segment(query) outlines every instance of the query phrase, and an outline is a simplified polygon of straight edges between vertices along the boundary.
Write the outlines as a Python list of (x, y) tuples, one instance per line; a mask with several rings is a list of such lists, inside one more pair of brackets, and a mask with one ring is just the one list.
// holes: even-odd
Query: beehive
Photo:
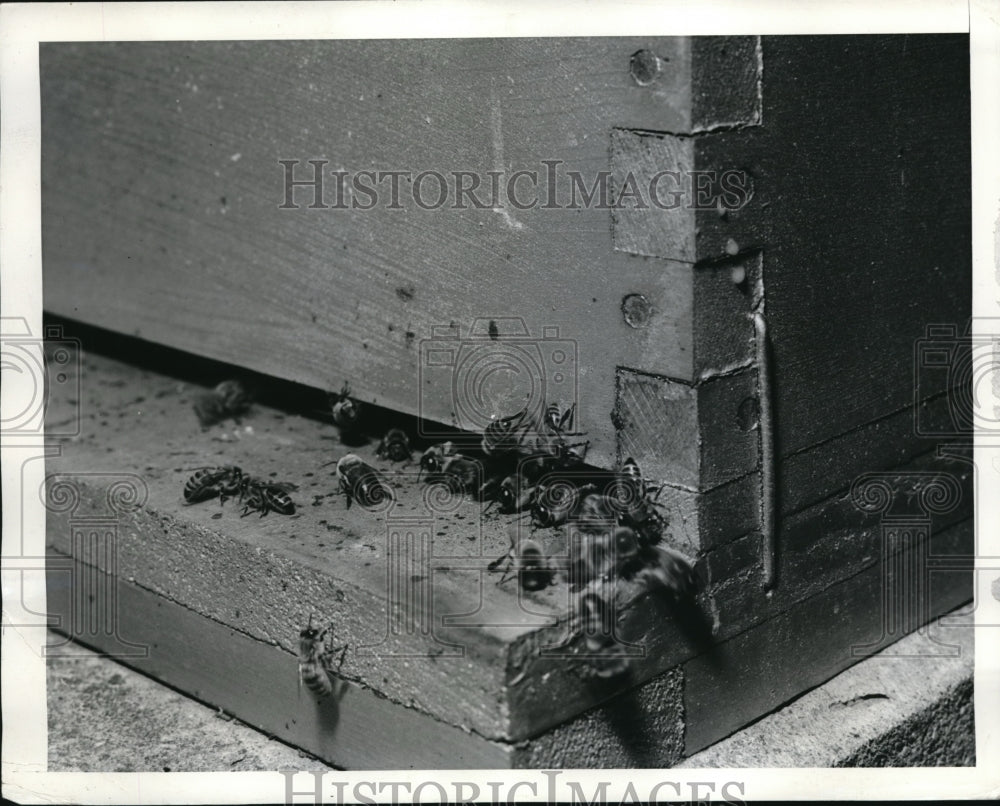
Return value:
[[(50, 470), (81, 490), (80, 507), (49, 514), (49, 542), (68, 568), (95, 563), (116, 574), (126, 637), (156, 649), (128, 661), (344, 766), (669, 765), (861, 658), (853, 648), (883, 643), (971, 596), (967, 571), (941, 574), (920, 595), (921, 609), (886, 631), (882, 589), (899, 583), (882, 557), (972, 553), (968, 464), (936, 452), (963, 432), (949, 391), (964, 380), (924, 369), (917, 359), (932, 323), (962, 327), (970, 309), (969, 209), (968, 178), (968, 45), (965, 37), (679, 38), (203, 43), (46, 44), (42, 46), (44, 303), (72, 337), (75, 322), (123, 335), (119, 341), (81, 327), (84, 354), (128, 350), (136, 367), (88, 356), (78, 403), (54, 400), (49, 417), (82, 418), (83, 427)], [(506, 546), (506, 522), (480, 519), (468, 501), (446, 515), (421, 510), (420, 486), (403, 473), (401, 509), (374, 517), (344, 507), (318, 466), (344, 452), (328, 425), (258, 405), (251, 436), (199, 431), (189, 410), (196, 383), (175, 354), (135, 352), (142, 343), (174, 349), (319, 390), (338, 389), (347, 378), (359, 400), (422, 419), (422, 429), (473, 427), (519, 403), (523, 376), (537, 381), (532, 401), (576, 404), (593, 464), (611, 468), (629, 455), (662, 483), (675, 543), (697, 557), (707, 587), (698, 601), (714, 633), (712, 649), (694, 640), (647, 597), (622, 612), (622, 631), (644, 649), (626, 686), (595, 687), (582, 681), (575, 664), (539, 651), (565, 637), (566, 586), (524, 598), (483, 570)], [(313, 159), (326, 170), (497, 173), (554, 167), (565, 195), (576, 171), (588, 187), (605, 171), (612, 200), (663, 171), (706, 176), (708, 201), (664, 209), (634, 204), (503, 205), (341, 209), (305, 184)], [(224, 460), (266, 468), (325, 498), (293, 520), (243, 518), (179, 505), (186, 468)], [(313, 610), (336, 622), (357, 648), (342, 671), (353, 687), (337, 707), (298, 700), (293, 653), (298, 629)], [(856, 478), (884, 472), (901, 508), (931, 479), (956, 491), (946, 511), (915, 511), (914, 548), (898, 542), (887, 511), (865, 511), (850, 493)], [(86, 516), (110, 518), (118, 550), (112, 567), (71, 540)], [(482, 356), (521, 362), (477, 402), (467, 391)], [(116, 472), (147, 492), (142, 506), (101, 513)], [(403, 544), (426, 554), (434, 571), (393, 577)], [(416, 626), (391, 617), (396, 603), (418, 599)], [(439, 742), (416, 739), (390, 726), (411, 719), (415, 737), (432, 725)], [(718, 192), (723, 175), (741, 178), (742, 196)], [(70, 588), (53, 584), (53, 603), (68, 609)], [(644, 725), (637, 740), (623, 720)]]

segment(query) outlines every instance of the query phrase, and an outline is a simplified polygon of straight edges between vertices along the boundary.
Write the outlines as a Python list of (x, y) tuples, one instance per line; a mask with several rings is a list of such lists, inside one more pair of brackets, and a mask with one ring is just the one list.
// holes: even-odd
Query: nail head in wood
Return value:
[(642, 49), (631, 55), (630, 62), (630, 75), (638, 86), (648, 86), (656, 80), (663, 67), (660, 58), (649, 49)]

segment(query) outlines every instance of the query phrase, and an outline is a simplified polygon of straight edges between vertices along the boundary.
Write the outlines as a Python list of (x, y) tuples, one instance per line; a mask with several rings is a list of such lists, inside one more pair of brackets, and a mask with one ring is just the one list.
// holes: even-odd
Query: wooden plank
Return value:
[[(866, 647), (872, 653), (884, 638), (883, 586), (886, 579), (899, 580), (891, 568), (886, 576), (879, 564), (814, 596), (805, 603), (751, 631), (720, 645), (712, 656), (702, 655), (685, 664), (686, 754), (694, 753), (731, 733), (798, 694), (826, 680), (866, 656), (851, 649)], [(972, 569), (936, 575), (929, 589), (929, 615), (938, 616), (970, 600), (972, 592)], [(933, 539), (936, 552), (963, 551), (972, 539), (973, 521), (966, 521)], [(949, 649), (937, 643), (926, 649), (943, 654)], [(918, 661), (932, 664), (934, 655), (929, 654)]]
[[(54, 549), (71, 555), (78, 526), (89, 518), (112, 520), (115, 550), (110, 556), (96, 551), (90, 562), (106, 569), (112, 561), (119, 575), (256, 639), (296, 652), (299, 631), (312, 613), (322, 623), (334, 622), (337, 640), (351, 644), (343, 674), (383, 695), (492, 738), (501, 738), (511, 729), (503, 701), (506, 643), (539, 619), (521, 609), (515, 586), (497, 587), (484, 566), (509, 548), (508, 517), (479, 520), (480, 504), (465, 500), (451, 513), (432, 509), (416, 479), (417, 466), (401, 469), (374, 458), (375, 443), (349, 448), (340, 443), (333, 426), (257, 405), (239, 427), (227, 422), (202, 433), (190, 405), (203, 388), (87, 354), (80, 402), (53, 399), (47, 415), (55, 421), (79, 411), (82, 435), (64, 444), (62, 456), (48, 464), (47, 542)], [(185, 507), (181, 493), (186, 480), (198, 467), (235, 463), (254, 475), (298, 483), (296, 516), (239, 517), (239, 508), (214, 502)], [(375, 514), (357, 505), (347, 508), (325, 463), (350, 451), (356, 451), (383, 470), (397, 492), (395, 509)], [(432, 534), (433, 556), (406, 556), (395, 541), (401, 527)], [(109, 510), (108, 494), (119, 483), (134, 486), (143, 505)], [(390, 584), (397, 584), (395, 597), (421, 590), (431, 595), (396, 612), (388, 601)], [(553, 617), (561, 602), (552, 592), (541, 593), (533, 608)]]
[[(396, 769), (425, 768), (474, 769), (510, 766), (511, 748), (435, 719), (356, 684), (339, 680), (335, 695), (319, 702), (309, 690), (299, 688), (297, 662), (293, 654), (240, 632), (122, 579), (102, 583), (116, 586), (117, 608), (116, 633), (71, 626), (83, 615), (63, 575), (72, 572), (73, 559), (54, 553), (50, 558), (48, 596), (50, 617), (61, 619), (64, 632), (73, 639), (93, 647), (204, 702), (223, 709), (264, 732), (312, 752), (332, 764), (349, 769)], [(147, 658), (120, 654), (123, 639), (137, 646), (149, 641)]]
[[(54, 312), (326, 390), (352, 378), (357, 396), (447, 423), (485, 417), (519, 403), (524, 394), (579, 404), (578, 424), (592, 432), (591, 458), (609, 465), (615, 459), (611, 412), (614, 365), (640, 366), (634, 332), (622, 318), (623, 297), (649, 285), (670, 287), (662, 308), (677, 336), (659, 344), (659, 370), (678, 376), (691, 359), (686, 326), (690, 313), (689, 274), (677, 265), (632, 260), (612, 250), (607, 205), (560, 209), (474, 208), (429, 210), (408, 201), (411, 185), (402, 181), (403, 209), (311, 209), (313, 187), (295, 188), (295, 209), (285, 209), (283, 159), (301, 160), (294, 177), (313, 177), (308, 159), (329, 160), (324, 169), (402, 171), (471, 171), (486, 178), (477, 199), (490, 201), (487, 171), (537, 170), (544, 188), (546, 160), (558, 160), (559, 203), (569, 204), (570, 171), (578, 171), (589, 189), (608, 166), (608, 138), (613, 127), (631, 126), (683, 132), (690, 128), (690, 52), (686, 38), (637, 38), (291, 42), (103, 43), (45, 44), (41, 50), (43, 126), (45, 305)], [(509, 316), (523, 321), (523, 332), (506, 334), (526, 365), (494, 382), (483, 410), (453, 399), (453, 372), (422, 372), (422, 344), (451, 323), (465, 371), (490, 347), (486, 324)], [(640, 86), (630, 76), (630, 56), (651, 48), (671, 66), (652, 85)], [(576, 364), (560, 369), (543, 337), (551, 327)], [(323, 204), (336, 204), (335, 180), (327, 176)], [(420, 186), (431, 206), (438, 188), (433, 177)], [(554, 380), (561, 373), (580, 387)]]
[(746, 371), (719, 376), (694, 384), (619, 367), (616, 381), (617, 395), (615, 412), (619, 463), (633, 457), (648, 476), (683, 488), (704, 491), (749, 473), (759, 465), (759, 443), (754, 416), (742, 417), (741, 413), (757, 396), (757, 372)]
[[(348, 509), (320, 465), (345, 453), (332, 427), (258, 404), (240, 427), (220, 426), (202, 433), (189, 406), (200, 387), (87, 354), (80, 402), (54, 398), (48, 414), (56, 422), (80, 413), (80, 438), (65, 443), (64, 456), (48, 466), (54, 481), (73, 482), (81, 501), (49, 507), (48, 543), (68, 555), (86, 518), (107, 516), (107, 492), (117, 481), (131, 481), (145, 489), (145, 505), (113, 519), (116, 551), (112, 557), (97, 555), (90, 561), (106, 570), (113, 559), (118, 574), (255, 638), (294, 652), (298, 631), (310, 615), (335, 622), (338, 638), (355, 646), (345, 662), (344, 675), (391, 698), (494, 739), (518, 740), (544, 731), (615, 694), (619, 689), (584, 686), (576, 665), (563, 658), (536, 658), (538, 647), (563, 641), (573, 598), (565, 582), (537, 593), (519, 594), (513, 582), (498, 588), (484, 566), (507, 548), (509, 518), (480, 518), (477, 504), (466, 501), (453, 513), (429, 512), (417, 480), (374, 459), (373, 444), (353, 448), (386, 470), (398, 493), (399, 516), (374, 515), (356, 506)], [(765, 597), (760, 582), (760, 550), (754, 535), (714, 540), (716, 529), (734, 529), (737, 519), (724, 519), (731, 508), (754, 505), (753, 488), (740, 481), (686, 500), (670, 487), (663, 495), (672, 519), (670, 542), (694, 554), (703, 554), (704, 577), (710, 584), (701, 605), (719, 636), (739, 633), (871, 562), (877, 523), (864, 519), (840, 493), (786, 521), (782, 528), (782, 584), (774, 597)], [(227, 505), (182, 506), (179, 491), (195, 467), (234, 462), (256, 474), (299, 482), (297, 517), (241, 518)], [(699, 639), (649, 599), (623, 607), (623, 629), (647, 648), (634, 680), (641, 683), (704, 649)], [(433, 534), (432, 572), (392, 565), (398, 535), (411, 528)], [(430, 577), (430, 594), (409, 620), (390, 618), (392, 602), (424, 589), (409, 577)], [(901, 471), (951, 468), (953, 464), (927, 457)], [(972, 496), (948, 517), (967, 517)]]

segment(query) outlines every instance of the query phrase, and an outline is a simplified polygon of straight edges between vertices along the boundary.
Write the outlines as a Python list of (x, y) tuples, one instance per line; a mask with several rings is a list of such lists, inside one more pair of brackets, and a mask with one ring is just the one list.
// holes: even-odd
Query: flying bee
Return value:
[[(513, 568), (518, 577), (519, 585), (523, 590), (532, 591), (542, 590), (553, 582), (554, 574), (542, 547), (538, 542), (528, 538), (521, 538), (512, 552), (514, 556)], [(509, 569), (497, 584), (503, 584), (509, 577)]]
[(617, 575), (620, 546), (623, 561), (629, 554), (637, 555), (639, 549), (629, 541), (630, 534), (619, 534), (621, 527), (609, 526), (603, 530), (583, 531), (575, 527), (575, 523), (568, 528), (568, 580), (575, 589), (596, 579), (611, 579)]
[(402, 429), (392, 428), (384, 435), (376, 451), (376, 455), (380, 458), (387, 458), (393, 462), (408, 461), (411, 457), (411, 450), (408, 436)]
[(338, 461), (336, 469), (341, 491), (345, 494), (348, 508), (354, 499), (362, 506), (367, 508), (376, 507), (394, 499), (392, 490), (375, 469), (354, 454), (347, 454)]
[(604, 597), (597, 592), (588, 591), (581, 596), (580, 605), (582, 624), (581, 634), (583, 638), (584, 650), (588, 663), (583, 670), (585, 677), (608, 679), (618, 677), (628, 672), (630, 667), (630, 660), (625, 647), (615, 636), (614, 624), (615, 620), (613, 607), (609, 607)]
[(243, 472), (240, 468), (234, 465), (202, 468), (193, 474), (186, 482), (183, 493), (185, 501), (190, 504), (202, 502), (220, 495), (223, 502), (226, 498), (236, 494), (244, 477)]
[(252, 511), (260, 512), (260, 518), (265, 516), (272, 511), (285, 515), (291, 515), (295, 513), (295, 504), (287, 493), (297, 488), (294, 484), (265, 482), (255, 479), (245, 478), (240, 493), (240, 498), (244, 505), (244, 509), (240, 516), (246, 516)]
[(252, 401), (251, 395), (238, 380), (226, 380), (221, 382), (211, 391), (200, 394), (192, 405), (202, 427), (206, 428), (229, 418), (237, 419), (248, 410)]
[(691, 600), (698, 591), (698, 579), (694, 568), (689, 558), (677, 551), (663, 545), (656, 545), (649, 549), (648, 564), (638, 572), (637, 576), (647, 590), (665, 595), (674, 603)]
[(310, 617), (307, 627), (300, 631), (298, 665), (300, 687), (302, 683), (320, 699), (329, 696), (333, 690), (333, 679), (331, 675), (332, 658), (335, 652), (340, 651), (338, 669), (342, 666), (347, 646), (334, 648), (327, 637), (330, 628), (320, 630), (312, 626), (312, 614)]
[(345, 432), (351, 432), (356, 428), (360, 413), (360, 405), (350, 395), (350, 385), (346, 380), (339, 394), (330, 393), (331, 409), (334, 423)]
[(513, 415), (495, 420), (485, 427), (481, 442), (482, 450), (487, 456), (500, 455), (514, 452), (522, 445), (527, 432), (530, 428), (530, 424), (525, 423), (528, 412), (527, 407)]

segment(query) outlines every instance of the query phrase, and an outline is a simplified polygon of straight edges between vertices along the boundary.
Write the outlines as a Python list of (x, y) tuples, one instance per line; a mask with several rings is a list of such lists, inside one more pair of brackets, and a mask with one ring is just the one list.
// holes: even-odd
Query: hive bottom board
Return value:
[[(341, 768), (355, 769), (563, 767), (666, 767), (719, 739), (903, 636), (885, 619), (884, 589), (895, 571), (876, 565), (819, 593), (785, 613), (720, 644), (716, 653), (700, 656), (553, 729), (524, 742), (508, 743), (484, 739), (348, 682), (321, 705), (298, 685), (296, 658), (287, 651), (252, 638), (127, 581), (106, 579), (112, 598), (80, 596), (66, 580), (102, 574), (91, 567), (73, 569), (74, 559), (55, 552), (49, 554), (48, 587), (50, 623), (56, 630), (214, 706), (220, 707), (267, 733), (306, 750)], [(953, 570), (932, 574), (928, 617), (947, 612), (970, 599), (971, 570)], [(965, 521), (933, 537), (934, 551), (947, 551), (970, 541), (973, 522)], [(947, 654), (947, 646), (931, 645), (928, 653)]]

